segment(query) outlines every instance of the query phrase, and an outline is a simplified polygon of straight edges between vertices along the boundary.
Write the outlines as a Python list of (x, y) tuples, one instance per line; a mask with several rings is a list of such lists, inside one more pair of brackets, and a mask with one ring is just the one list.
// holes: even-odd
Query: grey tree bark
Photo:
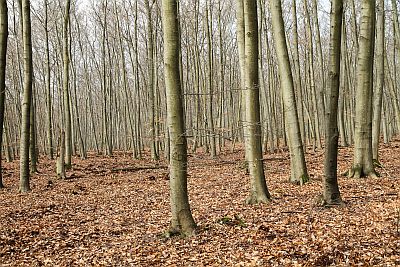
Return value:
[(366, 176), (376, 177), (372, 156), (372, 93), (373, 75), (375, 24), (375, 0), (362, 0), (361, 5), (361, 16), (359, 48), (358, 55), (356, 77), (357, 81), (356, 90), (355, 123), (354, 143), (354, 152), (353, 167), (348, 171), (348, 176), (358, 178)]
[(69, 48), (69, 33), (70, 9), (71, 1), (67, 0), (65, 2), (65, 9), (63, 27), (63, 94), (64, 114), (65, 148), (65, 165), (67, 169), (72, 168), (72, 133), (71, 110), (70, 101), (69, 84), (69, 80), (70, 76), (69, 71), (70, 67)]
[(282, 12), (281, 0), (270, 0), (270, 6), (272, 19), (273, 33), (275, 44), (279, 69), (281, 86), (282, 88), (282, 95), (284, 107), (284, 116), (286, 125), (291, 162), (291, 169), (290, 182), (302, 184), (306, 183), (309, 179), (306, 166), (300, 128), (299, 124), (296, 99), (292, 73), (290, 63), (288, 50), (286, 41), (285, 30)]
[(8, 15), (7, 0), (0, 0), (0, 188), (4, 187), (2, 175), (2, 145), (4, 125), (5, 101), (6, 93), (5, 95), (6, 87), (6, 83), (5, 85), (6, 77), (7, 46), (8, 40)]
[(23, 53), (24, 73), (24, 77), (21, 122), (20, 152), (20, 183), (19, 188), (20, 192), (26, 192), (30, 191), (29, 157), (30, 133), (30, 112), (32, 101), (32, 87), (33, 71), (32, 52), (31, 29), (31, 21), (30, 0), (22, 0), (22, 21), (23, 43)]
[(51, 81), (50, 58), (49, 38), (48, 17), (48, 2), (49, 1), (45, 0), (44, 4), (45, 8), (45, 12), (44, 25), (45, 29), (46, 55), (46, 86), (47, 108), (47, 136), (48, 148), (48, 152), (50, 159), (53, 159), (54, 150), (53, 147), (53, 142), (52, 115), (52, 106), (51, 85)]
[(385, 44), (384, 37), (385, 39), (385, 27), (384, 4), (384, 0), (378, 0), (377, 11), (376, 39), (376, 72), (377, 83), (374, 91), (373, 104), (372, 137), (372, 144), (373, 160), (379, 163), (379, 156), (378, 151), (381, 128), (382, 103), (383, 97), (384, 78)]
[(246, 201), (247, 204), (264, 203), (269, 202), (270, 196), (265, 179), (263, 163), (261, 135), (260, 113), (259, 92), (259, 72), (258, 57), (259, 53), (258, 48), (258, 27), (257, 4), (257, 0), (244, 0), (244, 15), (245, 37), (244, 41), (245, 45), (245, 99), (246, 103), (245, 118), (245, 137), (246, 157), (248, 164), (251, 188), (250, 195)]
[(152, 16), (152, 7), (154, 4), (154, 0), (150, 0), (152, 1), (151, 5), (149, 0), (145, 0), (147, 16), (147, 28), (148, 42), (147, 46), (148, 52), (148, 85), (150, 105), (151, 135), (151, 155), (152, 159), (157, 160), (160, 158), (157, 152), (156, 127), (156, 123), (155, 119), (156, 115), (155, 104), (155, 88), (154, 84), (155, 76), (154, 51), (153, 21)]
[(193, 234), (196, 227), (190, 208), (187, 189), (187, 142), (185, 134), (185, 129), (183, 117), (183, 106), (179, 68), (179, 30), (177, 14), (177, 0), (162, 0), (162, 10), (164, 41), (165, 45), (164, 50), (164, 56), (165, 78), (167, 101), (167, 119), (170, 141), (170, 199), (172, 215), (171, 223), (169, 231), (170, 234), (181, 234), (185, 236), (189, 236)]
[(341, 39), (342, 32), (343, 0), (332, 0), (331, 5), (331, 13), (330, 26), (331, 30), (330, 35), (329, 66), (329, 74), (327, 91), (328, 91), (326, 120), (325, 151), (324, 173), (323, 182), (323, 203), (329, 205), (339, 204), (341, 200), (337, 177), (337, 167), (338, 145), (339, 134), (338, 127), (338, 105), (340, 81)]
[(306, 141), (305, 138), (305, 133), (304, 114), (302, 102), (303, 100), (303, 91), (302, 85), (303, 83), (301, 79), (300, 61), (299, 56), (299, 43), (298, 30), (297, 15), (297, 11), (296, 0), (292, 0), (292, 6), (293, 34), (293, 58), (295, 73), (295, 80), (296, 96), (298, 100), (299, 100), (297, 104), (300, 129), (303, 145), (303, 147)]

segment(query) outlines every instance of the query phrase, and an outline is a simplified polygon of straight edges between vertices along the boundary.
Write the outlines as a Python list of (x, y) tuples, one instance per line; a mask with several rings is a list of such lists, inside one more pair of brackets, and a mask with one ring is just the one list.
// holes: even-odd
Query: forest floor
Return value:
[[(192, 154), (189, 158), (189, 192), (192, 211), (199, 228), (198, 233), (192, 238), (163, 238), (162, 233), (168, 228), (170, 216), (168, 179), (166, 163), (132, 159), (129, 155), (120, 154), (112, 157), (97, 157), (93, 154), (85, 161), (75, 158), (67, 180), (56, 180), (54, 162), (42, 158), (39, 167), (39, 173), (32, 177), (32, 192), (25, 194), (18, 193), (18, 162), (5, 163), (4, 177), (6, 188), (0, 191), (0, 266), (218, 266), (400, 266), (400, 141), (383, 146), (380, 151), (383, 168), (379, 170), (382, 176), (378, 179), (349, 179), (341, 176), (339, 180), (344, 206), (325, 208), (315, 205), (315, 200), (322, 190), (323, 152), (308, 151), (307, 160), (311, 181), (302, 187), (288, 183), (289, 169), (289, 154), (285, 152), (265, 155), (265, 167), (268, 186), (273, 198), (271, 204), (250, 206), (243, 203), (249, 192), (249, 178), (243, 167), (243, 151), (225, 151), (215, 161), (203, 154)], [(339, 173), (343, 172), (351, 166), (352, 148), (339, 148)], [(148, 166), (156, 169), (133, 169)]]

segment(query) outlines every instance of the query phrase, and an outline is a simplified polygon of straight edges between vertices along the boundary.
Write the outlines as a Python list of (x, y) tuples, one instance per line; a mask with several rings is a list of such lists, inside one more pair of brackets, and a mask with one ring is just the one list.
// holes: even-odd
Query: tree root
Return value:
[(269, 196), (263, 195), (259, 196), (259, 195), (253, 193), (247, 198), (245, 202), (247, 205), (258, 204), (267, 204), (271, 202), (271, 200)]
[(339, 198), (329, 199), (325, 199), (325, 197), (321, 194), (316, 197), (314, 201), (314, 205), (328, 208), (331, 207), (345, 206), (344, 205), (344, 203), (340, 197)]
[(362, 178), (369, 178), (367, 177), (374, 178), (378, 178), (379, 176), (379, 174), (374, 170), (366, 172), (364, 170), (362, 167), (351, 167), (346, 173), (348, 178), (353, 178), (357, 179)]

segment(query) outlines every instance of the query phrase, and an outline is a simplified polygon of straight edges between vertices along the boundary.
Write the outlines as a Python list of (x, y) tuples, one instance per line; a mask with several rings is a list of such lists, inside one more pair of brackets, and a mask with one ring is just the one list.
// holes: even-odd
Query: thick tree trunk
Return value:
[(22, 21), (24, 66), (24, 77), (22, 107), (20, 150), (20, 184), (19, 188), (20, 192), (26, 192), (30, 191), (30, 185), (29, 180), (30, 176), (29, 169), (29, 156), (30, 134), (30, 110), (32, 102), (32, 87), (33, 71), (32, 52), (31, 29), (30, 2), (29, 0), (22, 0)]
[(246, 202), (249, 204), (260, 203), (265, 203), (269, 201), (270, 196), (265, 179), (263, 164), (262, 146), (261, 139), (260, 111), (259, 96), (259, 87), (258, 50), (258, 28), (257, 5), (257, 0), (244, 0), (245, 49), (245, 92), (246, 98), (245, 123), (244, 127), (246, 128), (245, 133), (246, 152), (251, 183), (251, 190), (250, 195)]
[(187, 143), (185, 133), (185, 128), (183, 118), (183, 110), (181, 84), (179, 70), (179, 43), (177, 11), (177, 0), (163, 0), (162, 5), (164, 41), (165, 45), (164, 50), (164, 55), (165, 77), (167, 97), (167, 116), (170, 140), (170, 195), (172, 218), (169, 233), (174, 234), (179, 233), (188, 236), (192, 235), (196, 227), (190, 208), (187, 189)]
[(281, 0), (272, 0), (270, 3), (271, 7), (272, 23), (276, 50), (281, 82), (283, 103), (284, 103), (284, 114), (288, 138), (291, 161), (291, 170), (290, 181), (293, 183), (305, 184), (309, 179), (304, 156), (303, 146), (301, 138), (301, 133), (298, 119), (297, 106), (295, 95), (295, 92), (288, 51), (286, 40), (284, 23), (282, 13)]
[(5, 102), (5, 93), (6, 87), (5, 83), (6, 73), (7, 45), (8, 37), (8, 15), (7, 0), (0, 0), (0, 188), (4, 187), (2, 176), (2, 144), (4, 124)]
[(327, 107), (325, 145), (324, 179), (323, 180), (323, 194), (324, 204), (330, 205), (340, 203), (341, 201), (337, 178), (337, 166), (338, 144), (339, 135), (338, 128), (338, 104), (340, 81), (340, 70), (341, 48), (341, 39), (343, 8), (343, 0), (332, 0), (331, 9), (331, 21), (330, 26), (331, 30), (330, 35), (329, 70)]
[(372, 93), (374, 50), (374, 41), (375, 9), (375, 0), (362, 0), (360, 35), (359, 48), (357, 63), (357, 71), (356, 76), (357, 80), (356, 93), (355, 136), (354, 159), (353, 165), (348, 174), (350, 177), (361, 178), (359, 177), (369, 176), (376, 177), (372, 156)]

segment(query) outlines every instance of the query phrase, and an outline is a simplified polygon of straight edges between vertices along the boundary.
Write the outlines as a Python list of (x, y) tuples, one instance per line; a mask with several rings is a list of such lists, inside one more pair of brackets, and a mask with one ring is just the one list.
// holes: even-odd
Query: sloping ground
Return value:
[[(312, 181), (303, 187), (287, 183), (289, 155), (285, 152), (265, 156), (265, 162), (268, 185), (274, 200), (268, 205), (247, 206), (243, 204), (248, 192), (248, 178), (241, 166), (243, 154), (227, 152), (217, 160), (209, 160), (205, 155), (191, 155), (189, 167), (189, 188), (192, 210), (199, 227), (197, 235), (189, 239), (178, 238), (165, 239), (160, 235), (167, 229), (170, 217), (167, 172), (165, 168), (143, 170), (132, 168), (145, 166), (158, 167), (155, 162), (134, 160), (127, 156), (120, 155), (110, 158), (91, 157), (85, 161), (74, 159), (74, 169), (68, 173), (69, 180), (56, 180), (54, 173), (54, 163), (42, 159), (40, 173), (32, 178), (32, 192), (28, 194), (18, 194), (18, 162), (5, 164), (5, 190), (0, 191), (0, 266), (222, 266), (351, 266), (356, 265), (393, 266), (400, 265), (400, 175), (400, 154), (399, 141), (381, 148), (383, 168), (381, 179), (357, 179), (340, 178), (340, 186), (345, 206), (327, 209), (314, 205), (316, 197), (321, 191), (323, 153), (319, 152), (306, 156)], [(340, 149), (340, 173), (351, 165), (351, 149)]]

